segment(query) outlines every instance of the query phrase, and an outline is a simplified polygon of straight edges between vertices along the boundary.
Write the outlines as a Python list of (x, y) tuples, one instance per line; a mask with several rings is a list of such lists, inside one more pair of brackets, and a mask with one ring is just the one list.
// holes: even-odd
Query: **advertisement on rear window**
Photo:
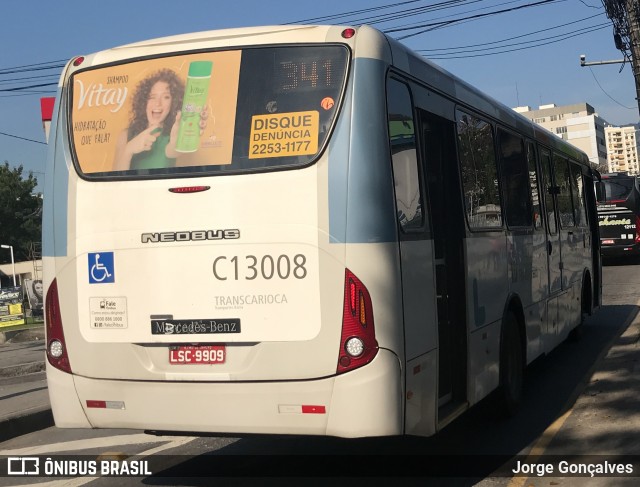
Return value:
[(73, 101), (71, 126), (75, 151), (81, 169), (85, 174), (135, 170), (162, 169), (177, 167), (231, 164), (232, 156), (241, 51), (227, 51), (179, 56), (148, 60), (80, 72), (73, 77)]

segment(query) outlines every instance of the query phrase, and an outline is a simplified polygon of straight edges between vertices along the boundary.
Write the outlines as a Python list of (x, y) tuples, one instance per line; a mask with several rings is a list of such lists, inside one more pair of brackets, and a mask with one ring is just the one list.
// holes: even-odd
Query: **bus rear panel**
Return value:
[[(226, 32), (171, 39), (161, 46), (139, 44), (75, 59), (68, 66), (62, 80), (47, 180), (55, 181), (45, 199), (45, 278), (47, 285), (48, 374), (54, 419), (59, 427), (134, 428), (168, 431), (236, 433), (289, 433), (350, 436), (401, 434), (403, 408), (398, 350), (402, 351), (400, 326), (384, 330), (399, 320), (376, 303), (391, 301), (390, 311), (400, 302), (397, 294), (387, 292), (397, 274), (392, 205), (385, 243), (375, 246), (348, 241), (353, 226), (347, 218), (347, 206), (358, 221), (369, 207), (368, 199), (392, 202), (392, 195), (366, 194), (348, 180), (349, 147), (344, 138), (330, 139), (340, 112), (350, 112), (354, 41), (342, 36), (340, 27), (262, 29), (235, 33), (238, 46), (230, 48)], [(375, 261), (391, 278), (380, 286), (368, 263)]]
[(638, 187), (637, 177), (624, 174), (603, 174), (600, 182), (596, 183), (597, 188), (598, 204), (597, 208), (601, 243), (601, 250), (603, 257), (640, 256), (640, 191)]
[(593, 172), (586, 155), (371, 27), (315, 26), (276, 26), (218, 31), (153, 40), (72, 59), (61, 78), (50, 137), (43, 219), (43, 266), (46, 291), (47, 375), (54, 419), (58, 427), (121, 428), (208, 434), (301, 434), (338, 436), (433, 435), (494, 391), (512, 413), (521, 402), (525, 367), (560, 344), (600, 303), (601, 279)]

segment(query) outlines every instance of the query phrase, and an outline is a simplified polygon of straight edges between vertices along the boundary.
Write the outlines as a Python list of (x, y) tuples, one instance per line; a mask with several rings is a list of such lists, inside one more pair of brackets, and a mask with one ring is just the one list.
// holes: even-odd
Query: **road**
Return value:
[[(514, 479), (505, 474), (505, 462), (534, 455), (583, 454), (597, 453), (607, 459), (639, 452), (640, 411), (637, 391), (619, 391), (624, 394), (634, 393), (636, 400), (624, 402), (618, 409), (608, 408), (608, 417), (598, 417), (594, 410), (605, 376), (594, 375), (595, 368), (636, 316), (640, 299), (640, 266), (613, 264), (604, 267), (604, 306), (586, 322), (582, 338), (578, 342), (567, 341), (551, 354), (533, 364), (528, 371), (524, 407), (516, 417), (506, 420), (496, 417), (489, 401), (480, 404), (432, 438), (396, 438), (351, 440), (307, 437), (254, 437), (244, 438), (198, 437), (154, 437), (139, 431), (117, 430), (65, 430), (50, 428), (0, 443), (0, 455), (82, 455), (85, 460), (135, 459), (147, 461), (146, 467), (154, 474), (144, 477), (115, 478), (90, 475), (71, 479), (31, 478), (0, 478), (0, 485), (111, 485), (288, 485), (299, 484), (299, 476), (311, 477), (304, 484), (321, 485), (332, 483), (330, 477), (349, 478), (350, 485), (371, 485), (362, 478), (370, 476), (388, 480), (399, 477), (401, 485), (424, 485), (424, 479), (415, 478), (440, 466), (449, 470), (459, 463), (462, 475), (468, 465), (473, 463), (473, 477), (464, 479), (447, 478), (447, 485), (516, 486), (529, 485), (550, 486), (550, 478)], [(551, 485), (578, 485), (565, 480)], [(629, 418), (624, 423), (616, 421), (618, 417)], [(573, 479), (584, 485), (586, 479)]]

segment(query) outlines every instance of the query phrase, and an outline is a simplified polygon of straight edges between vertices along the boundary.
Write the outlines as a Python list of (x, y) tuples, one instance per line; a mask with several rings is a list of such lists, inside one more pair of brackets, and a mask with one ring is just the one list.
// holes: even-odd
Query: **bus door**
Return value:
[(434, 280), (432, 261), (432, 245), (429, 239), (428, 221), (425, 215), (425, 198), (418, 153), (412, 101), (408, 85), (400, 80), (389, 78), (387, 86), (387, 109), (394, 191), (396, 203), (402, 296), (402, 314), (404, 326), (405, 356), (405, 384), (407, 401), (406, 405), (405, 428), (407, 434), (426, 435), (435, 434), (436, 398), (437, 345)]
[(569, 162), (571, 182), (571, 191), (574, 213), (575, 226), (574, 241), (576, 245), (576, 254), (577, 260), (574, 269), (574, 273), (571, 282), (575, 282), (582, 279), (583, 270), (586, 262), (590, 261), (592, 257), (592, 235), (589, 227), (587, 211), (585, 188), (585, 183), (581, 168), (576, 162)]
[(545, 336), (543, 346), (545, 350), (550, 350), (556, 342), (558, 322), (558, 300), (557, 295), (561, 292), (563, 277), (561, 243), (559, 229), (555, 184), (553, 178), (553, 169), (550, 151), (543, 149), (540, 153), (544, 208), (546, 219), (548, 274), (548, 281), (549, 295), (546, 322), (543, 332)]
[(574, 324), (575, 316), (579, 316), (579, 300), (574, 298), (575, 289), (581, 289), (581, 283), (584, 259), (587, 252), (587, 243), (584, 225), (580, 223), (583, 219), (580, 211), (585, 207), (578, 204), (583, 200), (577, 194), (579, 189), (571, 170), (572, 163), (567, 158), (554, 153), (553, 158), (555, 190), (555, 194), (559, 224), (558, 232), (560, 236), (561, 246), (562, 280), (562, 292), (559, 297), (558, 308), (563, 312), (559, 315), (557, 332), (561, 341), (565, 338)]
[[(406, 405), (405, 430), (407, 434), (425, 435), (435, 433), (443, 424), (443, 418), (453, 418), (466, 409), (466, 324), (463, 263), (462, 238), (459, 234), (454, 237), (453, 229), (464, 222), (456, 179), (455, 133), (453, 122), (419, 110), (416, 124), (409, 86), (400, 80), (390, 79), (387, 86), (389, 130), (397, 214), (402, 286), (405, 342), (405, 366)], [(417, 98), (422, 98), (427, 91), (417, 87), (413, 94)], [(448, 102), (449, 112), (453, 114), (453, 106)]]
[(439, 427), (446, 425), (467, 403), (467, 342), (464, 255), (463, 249), (464, 221), (462, 205), (459, 195), (459, 182), (456, 149), (455, 123), (432, 113), (420, 110), (421, 144), (423, 151), (423, 170), (425, 177), (433, 245), (433, 257), (437, 302), (438, 338), (439, 353), (438, 360), (438, 413)]

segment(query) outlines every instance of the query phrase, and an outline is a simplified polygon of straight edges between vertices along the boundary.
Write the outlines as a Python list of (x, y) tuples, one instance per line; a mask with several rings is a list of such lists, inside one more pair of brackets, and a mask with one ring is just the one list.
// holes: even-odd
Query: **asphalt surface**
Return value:
[(50, 407), (45, 370), (45, 352), (44, 325), (16, 331), (0, 331), (0, 442), (54, 425)]
[[(589, 485), (610, 485), (611, 480), (620, 485), (636, 485), (640, 471), (640, 317), (637, 313), (640, 304), (639, 300), (634, 306), (636, 312), (626, 316), (628, 321), (594, 364), (592, 374), (567, 411), (556, 419), (527, 452), (520, 452), (519, 460), (533, 463), (575, 456), (576, 462), (587, 461), (593, 464), (611, 463), (625, 465), (634, 463), (633, 475), (624, 475), (615, 479), (607, 476), (589, 479)], [(16, 332), (0, 332), (0, 442), (53, 426), (45, 373), (45, 351), (44, 326)], [(498, 477), (492, 476), (474, 485), (482, 486), (537, 487), (552, 485), (571, 486), (584, 485), (585, 479), (562, 475), (556, 470), (554, 475), (539, 476), (535, 474), (505, 478), (504, 473)]]

